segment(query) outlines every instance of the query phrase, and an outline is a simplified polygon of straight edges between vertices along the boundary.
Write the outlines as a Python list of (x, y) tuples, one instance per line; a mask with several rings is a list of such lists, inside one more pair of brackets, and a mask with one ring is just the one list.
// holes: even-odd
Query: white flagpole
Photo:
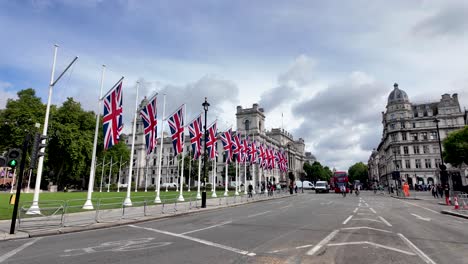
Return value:
[(235, 196), (238, 196), (239, 195), (238, 188), (240, 186), (239, 182), (238, 171), (239, 165), (238, 167), (238, 163), (239, 162), (235, 161), (236, 165), (235, 171), (236, 169), (236, 174), (235, 178), (236, 176), (235, 192)]
[(105, 161), (105, 157), (104, 155), (102, 166), (102, 171), (101, 176), (100, 187), (99, 192), (102, 192), (102, 187), (104, 172)]
[(84, 205), (83, 204), (83, 209), (87, 209), (90, 210), (94, 209), (93, 206), (91, 198), (92, 198), (92, 194), (94, 186), (95, 170), (96, 169), (95, 165), (96, 159), (97, 143), (98, 139), (99, 127), (100, 116), (99, 111), (101, 111), (101, 100), (103, 88), (106, 65), (102, 65), (102, 70), (100, 88), (100, 92), (98, 100), (98, 109), (96, 112), (96, 118), (95, 131), (93, 145), (92, 158), (89, 179), (87, 197), (87, 199)]
[(192, 160), (191, 153), (189, 150), (189, 158), (190, 156), (189, 163), (189, 167), (188, 182), (188, 192), (190, 192), (190, 180), (191, 172), (191, 168)]
[[(217, 167), (217, 163), (216, 161), (217, 157), (216, 154), (214, 160), (213, 165), (214, 163), (213, 172), (213, 186), (212, 197), (216, 198), (217, 197), (216, 190), (216, 183), (217, 185), (216, 181)], [(216, 149), (216, 142), (213, 147)]]
[[(255, 194), (256, 194), (256, 185), (255, 168), (256, 160), (253, 160), (252, 162), (251, 160), (252, 174), (253, 185), (253, 189), (252, 193)], [(254, 144), (255, 146), (255, 138), (253, 134), (252, 144)], [(252, 157), (256, 157), (256, 153), (255, 152), (252, 156)], [(256, 145), (255, 147), (256, 150)]]
[(110, 168), (108, 180), (107, 192), (110, 192), (111, 176), (112, 164), (112, 157), (111, 155)]
[(26, 193), (30, 193), (30, 184), (32, 173), (32, 169), (30, 169), (29, 172), (28, 184)]
[(198, 160), (198, 179), (197, 194), (196, 199), (200, 200), (201, 198), (200, 188), (201, 182), (200, 183), (201, 171), (201, 155), (199, 155)]
[(136, 123), (138, 108), (138, 96), (139, 82), (137, 82), (136, 87), (136, 96), (135, 100), (136, 102), (134, 112), (134, 117), (133, 124), (131, 152), (130, 154), (129, 169), (127, 184), (127, 192), (126, 197), (124, 201), (124, 206), (132, 206), (131, 197), (130, 199), (131, 191), (131, 186), (133, 170), (133, 163), (135, 139), (136, 129)]
[(146, 166), (145, 181), (145, 188), (144, 192), (147, 192), (147, 183), (148, 167), (148, 163), (150, 157), (149, 154), (146, 158)]
[[(167, 158), (166, 173), (166, 183), (168, 183), (168, 169), (170, 160), (170, 156), (169, 152)], [(166, 190), (164, 191), (168, 192), (168, 184), (166, 184)]]
[(180, 165), (179, 167), (180, 163), (179, 165), (178, 155), (174, 156), (174, 157), (176, 160), (176, 167), (177, 165), (176, 173), (176, 177), (174, 177), (175, 179), (174, 178), (176, 185), (176, 192), (179, 192), (179, 185), (177, 175), (181, 174), (180, 173)]
[[(161, 203), (160, 194), (160, 186), (162, 167), (161, 169), (162, 163), (162, 155), (164, 136), (164, 124), (165, 112), (166, 94), (164, 94), (163, 97), (163, 111), (161, 119), (161, 128), (160, 145), (158, 161), (159, 166), (158, 173), (156, 189), (156, 197), (154, 202), (157, 203)], [(167, 171), (168, 167), (167, 165), (166, 172), (166, 192), (168, 191), (167, 188)], [(167, 162), (169, 165), (169, 160)]]
[(122, 160), (122, 156), (120, 157), (119, 170), (118, 179), (117, 188), (117, 192), (120, 192), (120, 188), (121, 176), (121, 170)]
[[(31, 207), (28, 209), (27, 214), (40, 214), (40, 210), (38, 202), (39, 202), (39, 196), (41, 180), (43, 167), (44, 156), (40, 156), (38, 160), (38, 164), (36, 178), (35, 188), (34, 192), (33, 201)], [(57, 55), (58, 45), (54, 45), (54, 52), (53, 63), (50, 81), (48, 97), (48, 102), (46, 108), (46, 112), (42, 135), (47, 135), (48, 126), (48, 122), (50, 110), (51, 100), (53, 87), (55, 70), (56, 62)], [(38, 151), (44, 152), (46, 148), (42, 148)], [(46, 143), (43, 140), (42, 143)]]
[[(247, 191), (247, 178), (246, 174), (247, 170), (247, 156), (248, 154), (246, 149), (245, 152), (246, 150), (245, 154), (246, 152), (246, 157), (244, 157), (244, 194), (245, 194), (249, 193)], [(245, 131), (244, 141), (247, 140), (247, 136)], [(244, 145), (245, 147), (245, 144)]]
[(15, 184), (16, 174), (16, 167), (13, 172), (12, 184), (11, 186), (10, 193), (12, 194), (14, 191)]
[(139, 180), (140, 174), (140, 166), (137, 165), (139, 165), (138, 163), (139, 159), (137, 157), (136, 162), (136, 169), (137, 171), (135, 183), (135, 190), (133, 191), (138, 192), (138, 190), (140, 179)]
[(228, 163), (226, 160), (225, 171), (225, 191), (224, 196), (228, 196)]
[[(184, 201), (183, 192), (183, 186), (184, 180), (183, 182), (184, 176), (184, 164), (185, 146), (185, 133), (182, 134), (184, 134), (182, 138), (182, 160), (181, 165), (180, 184), (180, 194), (178, 200), (179, 201), (183, 202)], [(186, 105), (184, 104), (183, 122), (182, 126), (185, 132), (186, 111)]]

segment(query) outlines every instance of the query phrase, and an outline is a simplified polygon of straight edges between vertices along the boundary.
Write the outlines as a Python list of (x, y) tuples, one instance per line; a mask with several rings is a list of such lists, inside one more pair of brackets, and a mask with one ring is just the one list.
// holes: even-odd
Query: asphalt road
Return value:
[(0, 242), (0, 263), (192, 263), (468, 263), (468, 220), (440, 214), (415, 201), (404, 201), (363, 192), (359, 197), (352, 195), (344, 198), (337, 194), (306, 194), (287, 198), (255, 203), (213, 211), (106, 229), (31, 239)]

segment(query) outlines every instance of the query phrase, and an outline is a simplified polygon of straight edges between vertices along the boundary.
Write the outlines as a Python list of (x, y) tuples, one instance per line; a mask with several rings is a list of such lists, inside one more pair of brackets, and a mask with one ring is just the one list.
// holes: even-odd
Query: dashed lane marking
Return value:
[(363, 226), (359, 227), (353, 227), (341, 228), (341, 230), (350, 230), (363, 229), (367, 229), (377, 231), (389, 233), (393, 233), (393, 232), (386, 230), (374, 228), (370, 227)]
[(0, 263), (1, 263), (5, 261), (19, 252), (23, 250), (36, 242), (42, 238), (37, 238), (35, 239), (34, 239), (9, 252), (1, 256), (0, 257)]
[(372, 242), (366, 241), (354, 241), (356, 242), (351, 242), (335, 243), (331, 243), (326, 246), (338, 246), (353, 245), (357, 245), (366, 244), (381, 248), (382, 248), (394, 251), (408, 255), (413, 256), (417, 254), (410, 252), (406, 251), (396, 248), (383, 245)]
[(370, 210), (375, 214), (377, 214), (375, 210), (373, 208), (369, 208), (369, 210)]
[(356, 218), (354, 219), (353, 220), (353, 221), (357, 221), (361, 220), (366, 221), (381, 222), (383, 222), (375, 219), (367, 218)]
[(345, 220), (342, 224), (344, 225), (350, 220), (352, 220), (350, 219), (354, 216), (352, 215), (351, 215), (346, 219)]
[(427, 221), (431, 221), (431, 219), (429, 218), (425, 218), (415, 214), (412, 213), (410, 214), (416, 217), (421, 220)]
[(258, 216), (269, 213), (270, 212), (272, 211), (266, 211), (264, 212), (258, 213), (256, 214), (250, 215), (246, 218), (250, 218)]
[(231, 221), (228, 221), (218, 224), (210, 226), (207, 227), (194, 230), (182, 233), (181, 234), (183, 235), (192, 233), (201, 231), (217, 227), (222, 226), (233, 222)]
[(354, 208), (356, 209), (352, 212), (355, 213), (357, 212), (359, 208)]
[(320, 248), (331, 240), (339, 231), (340, 230), (334, 230), (321, 241), (314, 247), (305, 254), (310, 255), (314, 255)]
[(378, 216), (382, 221), (383, 222), (388, 226), (391, 227), (392, 225), (386, 220), (381, 216)]

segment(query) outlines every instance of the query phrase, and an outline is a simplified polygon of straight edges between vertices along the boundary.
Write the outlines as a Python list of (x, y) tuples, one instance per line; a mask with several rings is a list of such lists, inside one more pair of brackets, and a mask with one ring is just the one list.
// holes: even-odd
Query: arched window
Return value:
[(251, 121), (247, 120), (245, 122), (245, 130), (248, 131), (250, 127), (250, 122)]
[(260, 120), (258, 125), (259, 131), (262, 131), (262, 124)]

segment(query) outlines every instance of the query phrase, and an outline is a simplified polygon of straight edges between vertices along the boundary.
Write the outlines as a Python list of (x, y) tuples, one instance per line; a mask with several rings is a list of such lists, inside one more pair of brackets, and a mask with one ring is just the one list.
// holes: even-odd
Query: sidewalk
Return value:
[(123, 225), (182, 215), (214, 210), (221, 208), (237, 206), (244, 204), (292, 196), (288, 192), (276, 193), (272, 196), (268, 196), (264, 194), (257, 194), (250, 198), (243, 194), (239, 196), (222, 197), (207, 199), (207, 208), (200, 208), (201, 200), (193, 200), (182, 202), (162, 204), (145, 203), (138, 206), (114, 209), (104, 209), (75, 213), (65, 213), (66, 209), (54, 214), (47, 216), (30, 216), (23, 214), (19, 215), (16, 226), (16, 234), (9, 235), (11, 220), (4, 220), (0, 221), (0, 241), (58, 234), (83, 231)]

